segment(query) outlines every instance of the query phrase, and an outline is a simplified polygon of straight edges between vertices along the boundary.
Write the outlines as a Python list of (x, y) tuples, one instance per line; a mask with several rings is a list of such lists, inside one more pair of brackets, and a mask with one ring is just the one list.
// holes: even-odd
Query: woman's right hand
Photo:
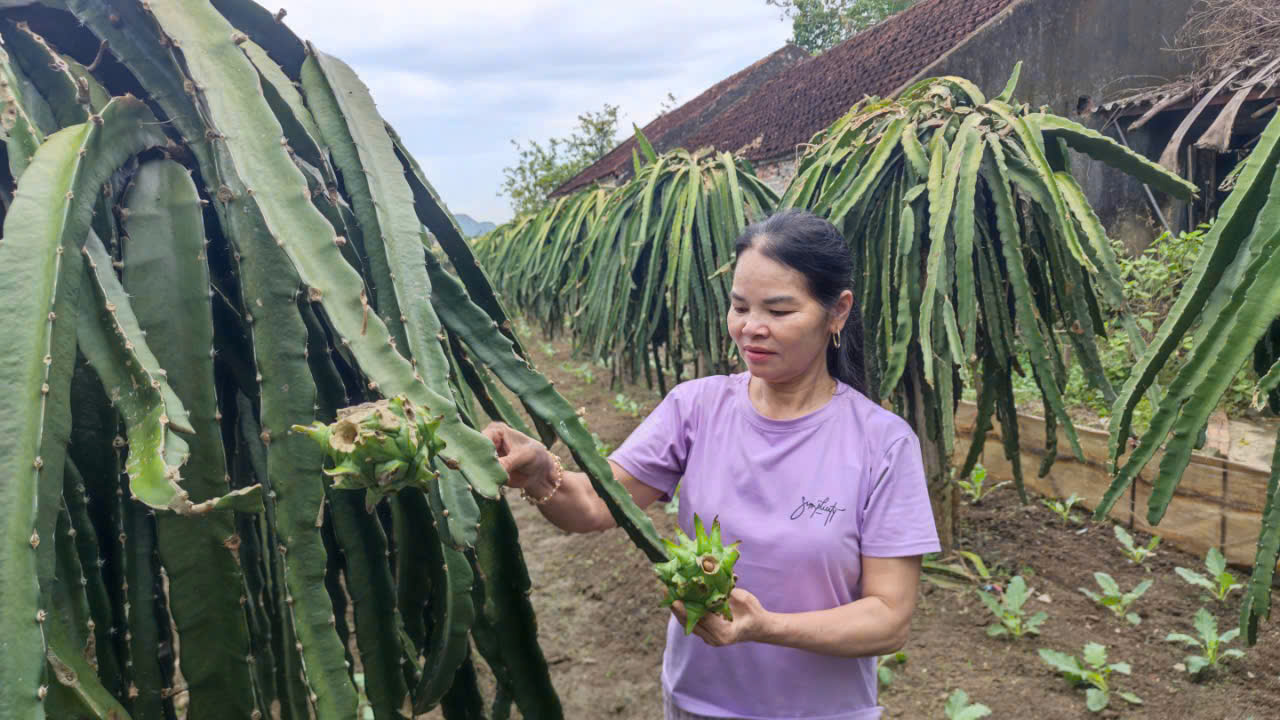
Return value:
[(493, 442), (499, 461), (508, 476), (508, 486), (517, 489), (530, 488), (530, 493), (545, 484), (552, 475), (553, 464), (550, 452), (536, 440), (512, 428), (504, 423), (494, 422), (484, 428), (483, 433)]

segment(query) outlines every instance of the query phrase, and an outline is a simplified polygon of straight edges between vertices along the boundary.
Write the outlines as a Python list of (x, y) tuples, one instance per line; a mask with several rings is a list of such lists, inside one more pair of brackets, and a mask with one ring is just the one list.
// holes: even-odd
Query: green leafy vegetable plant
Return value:
[(624, 412), (633, 417), (638, 417), (641, 408), (639, 404), (624, 393), (617, 393), (612, 402), (613, 407), (619, 411)]
[(1123, 527), (1116, 525), (1113, 529), (1116, 538), (1122, 546), (1122, 551), (1132, 564), (1141, 565), (1149, 557), (1155, 554), (1155, 550), (1161, 540), (1160, 536), (1153, 536), (1145, 546), (1135, 544), (1133, 537)]
[(1118, 584), (1109, 574), (1102, 572), (1095, 572), (1094, 577), (1102, 593), (1097, 593), (1085, 588), (1079, 588), (1080, 592), (1101, 605), (1110, 609), (1116, 617), (1123, 618), (1133, 625), (1138, 625), (1141, 621), (1140, 616), (1129, 609), (1135, 601), (1141, 597), (1154, 583), (1150, 580), (1145, 580), (1140, 583), (1132, 590), (1126, 593), (1122, 592)]
[(964, 690), (957, 688), (949, 697), (944, 708), (947, 720), (976, 720), (989, 716), (992, 712), (986, 705), (979, 703), (970, 703), (970, 698)]
[(562, 369), (570, 373), (585, 384), (594, 384), (595, 380), (595, 374), (590, 364), (586, 363), (579, 363), (576, 367), (566, 362), (561, 365)]
[(1058, 516), (1062, 520), (1064, 524), (1069, 524), (1077, 521), (1072, 514), (1072, 508), (1083, 499), (1073, 492), (1069, 497), (1064, 500), (1059, 500), (1047, 498), (1042, 499), (1042, 503)]
[(895, 676), (892, 668), (895, 666), (899, 667), (906, 664), (908, 658), (906, 653), (901, 650), (896, 653), (880, 656), (877, 662), (877, 675), (880, 686), (887, 688), (892, 684)]
[(1108, 664), (1106, 647), (1097, 643), (1087, 643), (1083, 650), (1083, 663), (1073, 655), (1054, 650), (1042, 648), (1038, 651), (1042, 660), (1056, 671), (1061, 672), (1074, 687), (1086, 687), (1086, 707), (1093, 712), (1099, 712), (1109, 705), (1112, 693), (1131, 704), (1139, 705), (1144, 702), (1135, 694), (1113, 688), (1111, 684), (1111, 674), (1116, 673), (1130, 676), (1131, 668), (1128, 663), (1122, 662)]
[(1208, 577), (1198, 572), (1182, 567), (1176, 567), (1175, 571), (1184, 581), (1207, 590), (1219, 602), (1224, 603), (1231, 592), (1243, 588), (1242, 584), (1236, 582), (1233, 574), (1226, 569), (1225, 556), (1216, 548), (1210, 548), (1206, 555), (1205, 566), (1209, 573)]
[(1039, 635), (1039, 626), (1049, 617), (1045, 611), (1036, 612), (1028, 617), (1024, 608), (1026, 602), (1029, 598), (1029, 593), (1024, 579), (1020, 576), (1015, 576), (1010, 582), (1002, 597), (998, 599), (991, 594), (980, 589), (977, 592), (983, 603), (999, 621), (987, 626), (987, 635), (994, 637), (1008, 636), (1017, 639), (1027, 634)]
[(1165, 637), (1168, 642), (1180, 642), (1199, 651), (1200, 655), (1189, 655), (1183, 660), (1188, 673), (1195, 674), (1212, 670), (1228, 660), (1243, 657), (1244, 653), (1238, 649), (1223, 649), (1238, 636), (1240, 631), (1237, 626), (1221, 634), (1218, 633), (1217, 620), (1208, 610), (1202, 607), (1195, 614), (1193, 623), (1199, 638), (1176, 632), (1170, 633)]
[(971, 504), (977, 505), (987, 496), (1002, 487), (1010, 484), (1010, 481), (1004, 481), (991, 485), (986, 485), (987, 470), (978, 463), (968, 477), (959, 479), (955, 483), (965, 493)]

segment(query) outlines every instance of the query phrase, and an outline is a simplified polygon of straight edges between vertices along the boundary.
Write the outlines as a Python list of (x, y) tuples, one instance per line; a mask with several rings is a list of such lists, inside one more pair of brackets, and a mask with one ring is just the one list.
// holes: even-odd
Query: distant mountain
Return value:
[(466, 214), (458, 213), (454, 215), (462, 232), (468, 237), (475, 237), (484, 234), (497, 227), (496, 223), (488, 222), (478, 222)]

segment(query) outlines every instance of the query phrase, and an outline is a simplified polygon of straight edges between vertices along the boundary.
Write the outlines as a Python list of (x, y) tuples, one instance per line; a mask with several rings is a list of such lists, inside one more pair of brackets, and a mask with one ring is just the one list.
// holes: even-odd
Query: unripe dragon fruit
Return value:
[(438, 473), (432, 467), (432, 460), (445, 448), (445, 441), (436, 435), (442, 417), (428, 417), (425, 411), (402, 396), (340, 409), (334, 422), (328, 425), (318, 422), (308, 426), (294, 425), (292, 430), (306, 433), (327, 450), (331, 466), (323, 471), (334, 479), (334, 489), (366, 489), (366, 504), (370, 509), (384, 496), (393, 494), (408, 486), (426, 487), (431, 480), (438, 479)]
[(738, 579), (732, 570), (739, 556), (738, 541), (726, 547), (722, 541), (718, 518), (714, 519), (709, 536), (699, 516), (694, 514), (695, 538), (691, 539), (677, 527), (678, 545), (664, 538), (671, 560), (653, 565), (655, 571), (667, 587), (667, 595), (663, 602), (663, 606), (669, 606), (678, 600), (683, 602), (686, 613), (685, 634), (689, 635), (702, 616), (711, 613), (718, 613), (728, 620), (733, 621), (728, 598)]

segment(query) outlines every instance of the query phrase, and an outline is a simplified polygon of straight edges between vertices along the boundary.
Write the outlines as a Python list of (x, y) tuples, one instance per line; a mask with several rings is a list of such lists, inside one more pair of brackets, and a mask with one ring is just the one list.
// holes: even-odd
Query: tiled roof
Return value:
[(717, 149), (739, 152), (752, 161), (782, 158), (845, 113), (852, 105), (869, 95), (885, 96), (893, 93), (1015, 0), (922, 0), (905, 11), (823, 53), (778, 74), (744, 101), (739, 102), (688, 137), (685, 147), (696, 148), (711, 145)]
[[(688, 138), (728, 108), (755, 91), (778, 74), (810, 57), (805, 51), (794, 45), (789, 44), (714, 85), (688, 102), (660, 116), (642, 128), (643, 133), (659, 153), (678, 147), (685, 147)], [(636, 147), (634, 136), (629, 136), (622, 143), (593, 164), (555, 190), (552, 194), (559, 195), (574, 191), (600, 179), (631, 170), (632, 149)]]

